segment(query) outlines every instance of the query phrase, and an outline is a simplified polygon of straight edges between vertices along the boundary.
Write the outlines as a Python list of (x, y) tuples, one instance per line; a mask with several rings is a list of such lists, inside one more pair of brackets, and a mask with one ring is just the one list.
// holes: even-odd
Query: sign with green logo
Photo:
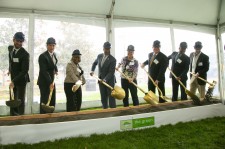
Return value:
[(126, 130), (135, 128), (139, 128), (149, 126), (151, 126), (155, 124), (154, 117), (145, 117), (147, 118), (142, 118), (134, 119), (124, 120), (120, 121), (120, 129), (122, 130)]
[(120, 121), (120, 129), (123, 130), (132, 129), (133, 123), (132, 125), (132, 120), (124, 120)]

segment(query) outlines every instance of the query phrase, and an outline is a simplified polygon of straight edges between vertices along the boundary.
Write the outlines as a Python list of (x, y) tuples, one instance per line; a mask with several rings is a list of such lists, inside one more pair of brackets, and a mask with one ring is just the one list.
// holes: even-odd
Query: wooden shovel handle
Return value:
[(162, 91), (161, 90), (158, 86), (153, 79), (149, 74), (144, 67), (142, 69), (146, 72), (149, 78), (155, 86), (159, 91), (161, 95), (162, 98), (163, 96)]
[(113, 90), (113, 88), (101, 79), (96, 76), (97, 75), (91, 75), (103, 84), (112, 90)]
[(13, 89), (12, 87), (9, 87), (11, 98), (13, 100), (14, 100), (14, 96)]
[[(147, 92), (146, 92), (141, 88), (138, 86), (137, 85), (137, 84), (132, 81), (131, 82), (132, 84), (145, 94), (147, 94)], [(128, 80), (130, 79), (124, 74), (124, 73), (117, 69), (116, 69), (120, 74)]]
[(211, 83), (201, 77), (198, 76), (198, 78), (197, 75), (194, 73), (190, 72), (190, 74), (194, 75), (196, 77), (201, 80), (207, 83), (212, 86), (216, 85), (213, 83)]
[[(10, 95), (12, 100), (14, 100), (14, 96), (13, 87), (9, 86)], [(9, 74), (10, 79), (11, 78), (11, 74)]]
[[(184, 89), (187, 90), (183, 83), (179, 80), (177, 80)], [(168, 69), (175, 78), (177, 78), (177, 77), (172, 71), (169, 67), (167, 67)]]
[[(49, 90), (51, 91), (50, 92), (47, 104), (46, 105), (46, 106), (50, 106), (49, 105), (51, 101), (52, 95), (54, 88), (53, 88)], [(54, 87), (54, 83), (53, 81), (53, 85)]]

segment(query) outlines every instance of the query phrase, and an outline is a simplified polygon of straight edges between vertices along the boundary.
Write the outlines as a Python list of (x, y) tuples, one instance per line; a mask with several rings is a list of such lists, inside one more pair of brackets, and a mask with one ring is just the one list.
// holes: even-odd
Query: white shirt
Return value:
[(192, 64), (192, 73), (195, 73), (195, 71), (197, 64), (198, 59), (201, 53), (201, 52), (198, 54), (196, 56), (194, 52), (194, 54)]

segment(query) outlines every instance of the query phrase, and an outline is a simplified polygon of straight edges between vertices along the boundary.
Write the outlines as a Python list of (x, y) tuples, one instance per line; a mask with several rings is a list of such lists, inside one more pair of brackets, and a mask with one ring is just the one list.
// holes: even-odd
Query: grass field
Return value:
[(43, 142), (36, 144), (28, 145), (30, 144), (20, 144), (4, 146), (1, 146), (1, 149), (225, 149), (225, 117), (218, 117), (214, 118), (206, 119), (199, 121), (183, 123), (179, 123), (175, 125), (168, 125), (162, 126), (158, 128), (150, 128), (138, 130), (126, 131), (121, 132), (117, 132), (107, 135), (103, 134), (99, 135), (94, 134), (89, 137), (85, 137), (71, 138), (61, 140), (57, 140), (53, 142)]

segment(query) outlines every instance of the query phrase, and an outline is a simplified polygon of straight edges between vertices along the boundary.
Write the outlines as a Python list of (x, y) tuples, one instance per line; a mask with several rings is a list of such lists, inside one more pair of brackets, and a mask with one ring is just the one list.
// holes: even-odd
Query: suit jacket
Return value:
[(155, 57), (151, 65), (150, 67), (150, 65), (152, 56), (154, 55), (154, 52), (153, 52), (148, 55), (149, 59), (144, 62), (144, 65), (148, 65), (149, 66), (148, 69), (150, 76), (154, 79), (152, 80), (157, 80), (161, 82), (165, 82), (165, 72), (168, 66), (168, 59), (166, 55), (165, 55), (161, 52), (158, 53)]
[(80, 72), (83, 71), (79, 65), (77, 66), (72, 60), (67, 64), (66, 71), (66, 77), (64, 81), (66, 83), (75, 83), (79, 80), (82, 80), (83, 84), (84, 83), (86, 82), (84, 77), (83, 73)]
[(99, 78), (104, 80), (110, 85), (114, 87), (115, 79), (115, 75), (116, 59), (111, 55), (108, 56), (103, 65), (104, 66), (101, 66), (101, 62), (104, 55), (105, 54), (99, 54), (97, 57), (97, 58), (92, 65), (91, 72), (92, 70), (93, 72), (98, 64), (98, 76)]
[[(196, 68), (194, 72), (199, 74), (199, 77), (201, 77), (206, 80), (207, 80), (207, 72), (209, 69), (209, 57), (203, 53), (201, 51), (201, 54), (200, 54), (196, 64)], [(190, 70), (192, 73), (192, 65), (194, 54), (194, 52), (190, 54)], [(204, 85), (207, 83), (199, 79), (197, 79), (199, 85)], [(192, 75), (189, 76), (192, 77)]]
[(13, 56), (13, 52), (14, 46), (10, 46), (8, 47), (9, 55), (9, 71), (11, 75), (11, 79), (14, 84), (17, 85), (26, 85), (28, 81), (29, 82), (30, 82), (29, 73), (28, 75), (29, 67), (29, 53), (22, 47), (19, 49), (15, 55), (16, 56)]
[[(189, 68), (190, 61), (189, 57), (185, 54), (182, 54), (176, 61), (176, 58), (179, 53), (177, 52), (173, 52), (169, 57), (168, 55), (168, 60), (172, 59), (172, 64), (171, 69), (175, 74), (176, 76), (181, 78), (182, 80), (186, 80), (188, 79), (187, 75)], [(171, 73), (170, 72), (170, 77), (173, 77)]]
[(43, 85), (47, 85), (48, 87), (52, 82), (53, 84), (54, 77), (56, 72), (58, 72), (57, 65), (56, 65), (58, 61), (54, 52), (53, 55), (56, 61), (55, 64), (54, 64), (52, 59), (48, 51), (46, 51), (44, 52), (39, 56), (39, 61), (38, 59), (39, 65), (39, 74), (37, 84), (41, 86)]

